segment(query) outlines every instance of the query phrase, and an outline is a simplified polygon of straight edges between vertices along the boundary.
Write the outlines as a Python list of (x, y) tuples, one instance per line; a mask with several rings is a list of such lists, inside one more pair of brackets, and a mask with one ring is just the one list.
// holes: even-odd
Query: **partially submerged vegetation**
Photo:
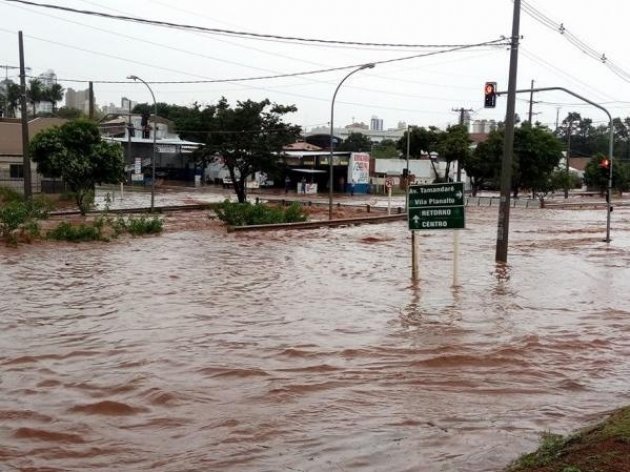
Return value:
[(625, 407), (614, 412), (602, 422), (594, 426), (565, 437), (549, 433), (543, 435), (541, 445), (535, 452), (524, 455), (507, 468), (507, 472), (625, 472), (630, 471), (630, 407)]
[(109, 241), (116, 238), (125, 233), (135, 236), (160, 233), (163, 229), (163, 220), (156, 216), (125, 217), (121, 216), (114, 217), (106, 213), (101, 214), (91, 221), (85, 220), (75, 224), (64, 220), (48, 231), (42, 231), (41, 221), (47, 219), (52, 206), (51, 202), (43, 197), (38, 197), (28, 200), (15, 191), (0, 187), (0, 240), (9, 245), (16, 245), (21, 242), (29, 243), (38, 239), (46, 239), (75, 242), (90, 241)]
[(40, 197), (29, 200), (25, 200), (22, 195), (12, 190), (5, 188), (0, 188), (0, 239), (11, 245), (16, 245), (19, 241), (29, 242), (40, 236), (40, 220), (46, 219), (51, 208), (51, 203), (45, 199)]
[(163, 219), (156, 217), (151, 217), (145, 216), (125, 218), (121, 216), (114, 218), (107, 215), (101, 215), (92, 222), (80, 223), (77, 226), (65, 221), (60, 223), (53, 229), (46, 233), (47, 238), (52, 240), (76, 242), (93, 241), (110, 241), (117, 238), (122, 234), (126, 233), (136, 236), (148, 234), (156, 234), (162, 232), (163, 228)]
[(247, 202), (243, 203), (233, 203), (226, 200), (221, 204), (216, 206), (215, 209), (218, 218), (225, 223), (232, 226), (242, 226), (287, 223), (302, 222), (307, 220), (307, 215), (303, 209), (299, 204), (294, 203), (287, 207), (270, 206), (260, 203), (252, 204)]

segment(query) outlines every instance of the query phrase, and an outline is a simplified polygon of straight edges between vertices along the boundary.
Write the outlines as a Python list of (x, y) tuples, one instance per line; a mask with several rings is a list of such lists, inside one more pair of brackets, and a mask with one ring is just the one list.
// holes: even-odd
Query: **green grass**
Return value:
[(584, 429), (565, 437), (556, 434), (546, 433), (542, 435), (541, 444), (536, 451), (522, 456), (511, 464), (505, 471), (510, 472), (587, 472), (626, 471), (630, 470), (630, 406), (612, 412), (606, 419), (594, 426)]

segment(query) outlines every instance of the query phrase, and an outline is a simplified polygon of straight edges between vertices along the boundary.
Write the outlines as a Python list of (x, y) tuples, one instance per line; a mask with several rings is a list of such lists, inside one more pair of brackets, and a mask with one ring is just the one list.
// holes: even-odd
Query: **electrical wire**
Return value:
[(26, 0), (2, 0), (6, 2), (17, 3), (34, 7), (45, 8), (78, 14), (150, 25), (155, 26), (202, 32), (212, 34), (225, 35), (253, 39), (275, 40), (301, 43), (308, 44), (354, 46), (381, 47), (412, 48), (416, 49), (421, 48), (454, 48), (466, 45), (458, 44), (419, 44), (385, 43), (331, 40), (312, 38), (307, 38), (292, 36), (286, 36), (230, 30), (228, 29), (212, 28), (194, 25), (182, 24), (164, 21), (154, 20), (124, 15), (117, 15), (89, 10), (84, 10), (43, 3), (38, 3)]
[(538, 10), (526, 1), (522, 1), (521, 5), (524, 12), (534, 19), (548, 28), (561, 34), (567, 41), (591, 58), (603, 64), (616, 75), (626, 82), (630, 82), (630, 74), (612, 61), (603, 53), (599, 52), (583, 41), (565, 27), (563, 23), (559, 23), (553, 20)]
[[(222, 79), (177, 80), (165, 81), (145, 81), (150, 84), (197, 84), (220, 83), (227, 83), (253, 81), (305, 76), (345, 70), (361, 67), (366, 64), (354, 64), (342, 66), (290, 73), (250, 77)], [(384, 60), (371, 62), (370, 64), (379, 65), (438, 55), (478, 47), (490, 45), (505, 44), (505, 38), (482, 43), (459, 46), (448, 49)], [(134, 81), (106, 80), (87, 80), (59, 78), (58, 81), (82, 83), (114, 84), (129, 83)], [(46, 40), (36, 37), (28, 36), (32, 38), (89, 52), (91, 51), (54, 41)], [(121, 58), (116, 56), (106, 55), (109, 57)]]

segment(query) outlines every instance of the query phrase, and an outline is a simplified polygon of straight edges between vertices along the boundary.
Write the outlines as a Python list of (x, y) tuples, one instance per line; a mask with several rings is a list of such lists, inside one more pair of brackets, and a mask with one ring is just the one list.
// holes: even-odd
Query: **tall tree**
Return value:
[(446, 161), (445, 175), (439, 179), (446, 182), (449, 175), (451, 164), (457, 160), (461, 163), (465, 162), (470, 153), (470, 141), (467, 127), (463, 125), (455, 125), (447, 128), (446, 132), (442, 134), (441, 138), (438, 144), (438, 150), (440, 157)]
[(20, 104), (21, 98), (21, 90), (19, 85), (13, 82), (9, 82), (7, 89), (7, 95), (6, 99), (8, 107), (7, 115), (11, 117), (16, 117), (16, 111)]
[[(564, 147), (562, 143), (554, 136), (548, 128), (537, 125), (533, 127), (527, 122), (515, 129), (514, 144), (514, 153), (511, 188), (515, 197), (521, 188), (533, 191), (548, 191), (550, 177), (560, 161)], [(479, 144), (465, 164), (465, 168), (473, 184), (473, 194), (484, 183), (490, 181), (497, 182), (501, 170), (503, 151), (504, 128), (502, 127), (490, 133), (486, 141)]]
[(552, 133), (549, 129), (543, 126), (531, 126), (528, 122), (515, 130), (514, 147), (514, 152), (517, 168), (513, 175), (512, 186), (515, 197), (521, 187), (533, 191), (531, 192), (547, 191), (549, 187), (549, 180), (553, 171), (558, 165), (561, 159), (564, 146)]
[(301, 133), (301, 127), (283, 122), (283, 117), (287, 114), (297, 111), (297, 107), (272, 104), (268, 99), (258, 102), (249, 100), (237, 103), (236, 107), (232, 108), (224, 97), (217, 104), (214, 117), (210, 125), (210, 130), (201, 153), (223, 163), (227, 168), (240, 203), (246, 201), (245, 185), (248, 176), (258, 171), (273, 174), (281, 167), (283, 147), (296, 141)]
[(358, 152), (370, 152), (372, 146), (372, 142), (369, 137), (359, 132), (352, 132), (340, 145), (337, 150), (341, 151)]
[(432, 125), (428, 128), (412, 126), (404, 133), (403, 137), (399, 139), (397, 146), (403, 156), (406, 156), (408, 140), (409, 138), (409, 154), (411, 159), (420, 159), (423, 154), (430, 154), (438, 151), (438, 147), (442, 131)]
[(56, 104), (63, 99), (63, 93), (64, 89), (61, 85), (57, 83), (53, 83), (51, 86), (44, 88), (42, 95), (42, 101), (50, 102), (52, 106), (52, 113), (55, 114), (57, 109), (56, 108)]
[(29, 82), (29, 86), (27, 92), (27, 97), (28, 103), (30, 103), (32, 107), (32, 115), (36, 117), (36, 108), (37, 104), (44, 100), (44, 96), (45, 90), (43, 83), (38, 79), (31, 79)]
[(472, 153), (462, 162), (467, 175), (471, 181), (473, 197), (485, 185), (497, 185), (500, 173), (503, 148), (503, 140), (504, 134), (502, 130), (495, 130), (490, 132), (486, 140), (478, 144)]
[(377, 158), (392, 159), (399, 158), (401, 154), (397, 147), (397, 142), (393, 140), (389, 139), (384, 139), (379, 143), (374, 145), (372, 149), (372, 157)]
[(101, 139), (98, 127), (95, 123), (85, 120), (78, 120), (65, 123), (59, 127), (55, 127), (44, 130), (37, 134), (31, 141), (29, 151), (33, 161), (37, 163), (39, 172), (55, 177), (61, 177), (74, 194), (76, 202), (83, 216), (89, 208), (89, 194), (94, 191), (95, 185), (105, 183), (116, 184), (122, 181), (124, 177), (124, 159), (121, 146), (117, 143), (109, 143)]

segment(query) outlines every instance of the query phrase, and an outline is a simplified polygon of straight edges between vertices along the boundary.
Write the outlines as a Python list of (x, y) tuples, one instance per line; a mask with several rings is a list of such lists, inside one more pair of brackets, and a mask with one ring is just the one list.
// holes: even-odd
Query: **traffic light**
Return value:
[(496, 82), (486, 82), (484, 90), (485, 97), (484, 108), (492, 108), (496, 107)]
[(600, 161), (599, 166), (600, 168), (608, 170), (610, 164), (608, 159), (606, 158), (604, 158), (604, 159)]

